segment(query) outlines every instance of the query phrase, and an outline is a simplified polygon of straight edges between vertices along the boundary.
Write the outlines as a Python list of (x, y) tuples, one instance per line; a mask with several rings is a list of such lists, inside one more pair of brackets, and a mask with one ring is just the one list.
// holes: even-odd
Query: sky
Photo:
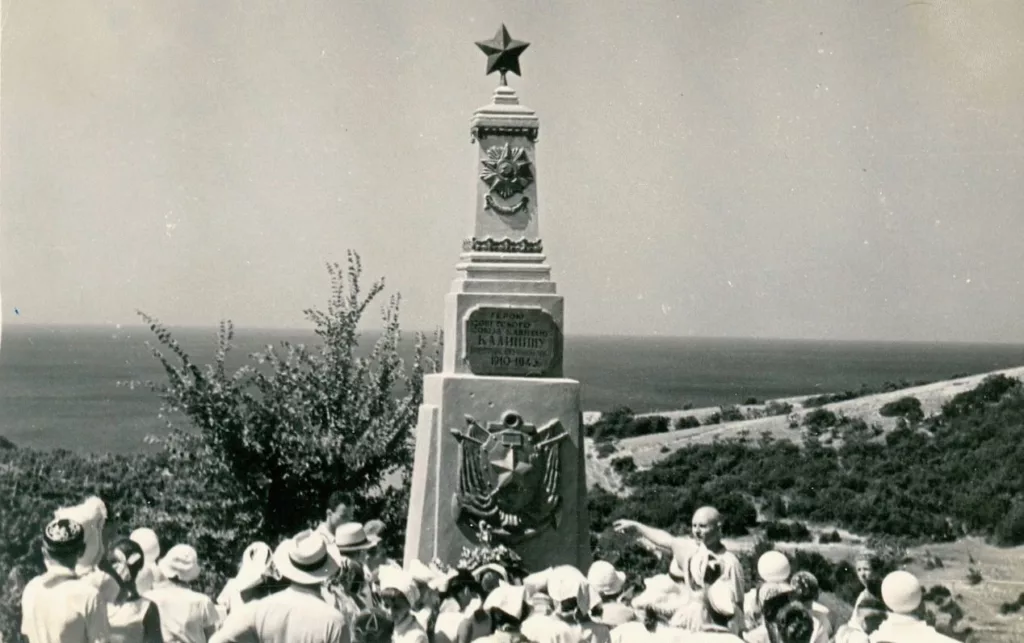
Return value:
[(248, 327), (306, 327), (302, 309), (325, 302), (330, 289), (324, 262), (344, 259), (347, 248), (361, 253), (367, 278), (384, 276), (389, 292), (401, 292), (403, 327), (428, 330), (439, 326), (463, 239), (471, 233), (477, 172), (468, 119), (498, 85), (473, 41), (490, 39), (503, 21), (514, 38), (532, 43), (520, 60), (524, 77), (508, 81), (542, 120), (536, 158), (541, 234), (566, 309), (566, 334), (1024, 342), (1024, 296), (1024, 4), (1018, 0), (931, 1), (848, 0), (573, 2), (261, 0), (3, 0), (0, 109), (0, 277), (4, 324), (134, 324), (138, 308), (173, 326), (212, 326), (225, 317)]

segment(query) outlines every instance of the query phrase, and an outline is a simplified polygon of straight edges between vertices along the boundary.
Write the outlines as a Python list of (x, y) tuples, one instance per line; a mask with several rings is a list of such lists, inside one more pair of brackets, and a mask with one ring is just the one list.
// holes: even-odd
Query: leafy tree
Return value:
[[(254, 529), (265, 541), (275, 542), (304, 528), (323, 515), (329, 495), (336, 490), (350, 491), (387, 517), (401, 516), (405, 493), (388, 493), (389, 479), (406, 489), (412, 456), (412, 433), (422, 396), (422, 374), (433, 362), (425, 354), (425, 339), (418, 334), (411, 362), (407, 366), (399, 355), (399, 296), (393, 295), (382, 308), (383, 331), (367, 357), (357, 355), (360, 338), (359, 325), (368, 307), (384, 291), (384, 280), (375, 281), (365, 295), (361, 288), (362, 265), (358, 254), (349, 251), (346, 268), (334, 263), (327, 265), (332, 290), (326, 309), (304, 310), (321, 344), (313, 347), (285, 342), (250, 355), (250, 363), (229, 373), (225, 361), (232, 347), (234, 328), (230, 322), (221, 323), (214, 362), (200, 367), (165, 327), (154, 318), (140, 312), (160, 343), (151, 349), (166, 371), (167, 382), (149, 385), (162, 397), (164, 414), (184, 414), (193, 430), (175, 429), (166, 441), (171, 469), (183, 469), (200, 480), (218, 478), (229, 482), (236, 497), (253, 508), (257, 522)], [(390, 524), (389, 535), (398, 540), (404, 524)], [(200, 520), (212, 523), (214, 507), (205, 507)]]
[(907, 396), (881, 406), (879, 413), (884, 417), (899, 417), (904, 418), (911, 423), (915, 423), (921, 421), (924, 417), (921, 403), (918, 398), (911, 396)]

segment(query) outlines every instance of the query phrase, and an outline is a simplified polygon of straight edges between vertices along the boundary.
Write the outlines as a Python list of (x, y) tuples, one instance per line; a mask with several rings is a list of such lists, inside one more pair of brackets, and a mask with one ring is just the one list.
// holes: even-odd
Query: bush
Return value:
[(1019, 612), (1024, 606), (1024, 592), (1020, 593), (1015, 601), (1007, 603), (1007, 602), (1002, 603), (999, 610), (1001, 614), (1006, 615)]
[(765, 411), (766, 415), (771, 416), (789, 415), (793, 409), (793, 405), (786, 402), (772, 401), (767, 404)]
[(631, 456), (621, 456), (611, 460), (612, 469), (617, 473), (621, 475), (626, 475), (634, 472), (637, 470), (637, 466), (634, 460)]
[(971, 586), (980, 584), (984, 579), (979, 569), (972, 567), (968, 570), (967, 579), (968, 582)]
[(1011, 391), (1021, 391), (1021, 382), (1017, 379), (1008, 377), (1002, 374), (997, 374), (985, 378), (975, 389), (958, 394), (942, 406), (942, 413), (947, 419), (951, 419), (975, 413), (984, 409), (987, 405), (996, 403)]
[(598, 458), (603, 459), (609, 457), (617, 451), (617, 447), (613, 443), (607, 442), (600, 442), (595, 445), (595, 452)]
[(918, 398), (911, 396), (907, 396), (886, 404), (882, 406), (879, 412), (884, 417), (900, 417), (905, 418), (908, 422), (913, 423), (921, 421), (924, 417), (921, 403)]
[(824, 532), (819, 535), (818, 540), (819, 544), (827, 544), (838, 543), (842, 542), (842, 538), (836, 530), (832, 530), (831, 532)]
[(200, 368), (160, 322), (140, 312), (160, 344), (151, 350), (167, 372), (167, 383), (150, 385), (162, 398), (164, 415), (183, 414), (193, 430), (175, 430), (165, 442), (171, 464), (189, 464), (203, 481), (220, 477), (235, 485), (235, 497), (255, 506), (260, 519), (258, 530), (266, 542), (276, 542), (307, 527), (311, 520), (323, 515), (330, 493), (343, 489), (400, 521), (387, 529), (388, 537), (400, 544), (404, 526), (399, 518), (406, 494), (386, 494), (383, 480), (391, 475), (400, 478), (399, 489), (406, 489), (411, 467), (413, 434), (422, 398), (422, 376), (431, 361), (425, 357), (425, 340), (419, 335), (408, 370), (399, 354), (399, 296), (392, 296), (382, 311), (383, 330), (368, 357), (358, 357), (359, 325), (366, 310), (385, 289), (382, 279), (372, 284), (365, 296), (361, 290), (362, 262), (357, 254), (349, 251), (347, 268), (329, 263), (331, 294), (326, 311), (311, 309), (304, 311), (322, 345), (312, 348), (287, 342), (252, 355), (250, 363), (229, 374), (226, 365), (234, 334), (231, 322), (221, 323), (214, 362)]
[(675, 424), (675, 430), (682, 430), (700, 427), (701, 425), (700, 421), (695, 416), (684, 416), (676, 419)]
[(820, 430), (836, 426), (839, 420), (836, 414), (830, 410), (826, 409), (816, 409), (805, 416), (803, 422), (804, 426), (816, 430)]
[(798, 522), (779, 522), (767, 522), (762, 525), (766, 538), (772, 541), (779, 542), (811, 542), (811, 534), (805, 524)]
[(743, 404), (748, 406), (753, 405), (759, 405), (760, 403), (757, 397), (750, 397), (746, 398)]
[(746, 419), (741, 410), (734, 406), (724, 406), (720, 408), (720, 422), (731, 422), (742, 421)]
[(703, 422), (704, 426), (716, 425), (722, 423), (722, 416), (720, 412), (715, 412), (705, 418)]

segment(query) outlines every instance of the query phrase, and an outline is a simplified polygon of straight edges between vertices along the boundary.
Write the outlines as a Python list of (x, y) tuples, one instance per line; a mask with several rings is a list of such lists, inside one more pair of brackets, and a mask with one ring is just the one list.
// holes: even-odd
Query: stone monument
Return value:
[(493, 40), (476, 43), (487, 55), (487, 73), (500, 72), (501, 82), (490, 104), (477, 110), (471, 121), (471, 139), (478, 146), (476, 211), (472, 236), (464, 241), (456, 278), (445, 300), (443, 370), (426, 376), (416, 432), (415, 458), (404, 559), (439, 560), (455, 565), (464, 546), (504, 544), (519, 554), (528, 568), (539, 569), (556, 564), (572, 564), (586, 570), (590, 562), (589, 525), (586, 502), (585, 464), (579, 382), (563, 378), (563, 298), (556, 293), (540, 238), (535, 146), (540, 124), (534, 111), (520, 105), (516, 92), (506, 84), (507, 71), (520, 75), (518, 57), (529, 44), (513, 40), (503, 24)]

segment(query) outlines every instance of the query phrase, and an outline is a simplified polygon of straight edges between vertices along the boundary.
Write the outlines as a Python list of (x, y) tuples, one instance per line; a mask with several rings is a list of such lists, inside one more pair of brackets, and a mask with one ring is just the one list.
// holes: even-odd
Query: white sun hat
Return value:
[(314, 585), (324, 582), (337, 571), (338, 567), (323, 535), (307, 529), (288, 540), (283, 541), (274, 553), (273, 562), (281, 576), (299, 585)]
[(886, 576), (882, 583), (881, 590), (882, 598), (887, 607), (895, 613), (908, 614), (914, 611), (920, 604), (922, 600), (922, 588), (920, 583), (914, 575), (905, 571), (894, 571)]
[(160, 561), (158, 567), (163, 576), (168, 579), (177, 579), (187, 583), (195, 580), (200, 574), (197, 551), (188, 544), (179, 544), (172, 547)]
[(577, 569), (571, 566), (560, 566), (553, 569), (548, 577), (547, 592), (558, 608), (558, 604), (569, 599), (575, 599), (580, 610), (585, 613), (589, 612), (590, 604), (589, 587), (585, 576)]
[(483, 610), (497, 609), (518, 620), (522, 619), (526, 594), (525, 589), (521, 586), (509, 585), (502, 585), (491, 591), (483, 605)]
[(410, 606), (415, 606), (419, 599), (419, 592), (416, 586), (416, 582), (412, 575), (397, 566), (381, 566), (378, 571), (378, 582), (380, 590), (393, 589), (404, 595)]
[(601, 595), (616, 595), (620, 593), (625, 585), (626, 579), (626, 573), (617, 570), (611, 563), (604, 561), (595, 561), (591, 565), (588, 571), (587, 578), (591, 590)]
[(258, 541), (249, 545), (243, 554), (239, 571), (234, 580), (235, 590), (241, 592), (253, 588), (261, 582), (269, 569), (273, 554), (268, 544)]
[(772, 550), (766, 552), (759, 557), (757, 564), (757, 568), (758, 574), (763, 581), (771, 583), (784, 583), (789, 579), (791, 572), (791, 568), (789, 560), (782, 552)]
[(147, 564), (156, 564), (160, 556), (160, 546), (157, 534), (151, 528), (138, 528), (131, 533), (129, 538), (140, 546), (142, 550)]

